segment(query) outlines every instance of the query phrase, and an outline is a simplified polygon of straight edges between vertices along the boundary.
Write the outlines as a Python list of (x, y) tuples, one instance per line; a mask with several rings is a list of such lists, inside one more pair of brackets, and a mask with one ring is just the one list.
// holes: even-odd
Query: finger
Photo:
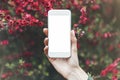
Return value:
[(77, 52), (77, 41), (74, 30), (71, 31), (71, 36), (72, 48), (73, 53), (76, 52)]
[(53, 63), (56, 59), (57, 58), (48, 58), (51, 63)]
[(47, 37), (48, 35), (48, 29), (46, 28), (44, 28), (43, 31), (44, 32)]
[(56, 60), (56, 58), (50, 58), (48, 55), (48, 46), (45, 46), (44, 51), (45, 54), (50, 62), (52, 62)]
[(45, 46), (48, 46), (48, 38), (45, 38), (44, 41)]
[(48, 46), (45, 46), (44, 51), (45, 55), (48, 56)]

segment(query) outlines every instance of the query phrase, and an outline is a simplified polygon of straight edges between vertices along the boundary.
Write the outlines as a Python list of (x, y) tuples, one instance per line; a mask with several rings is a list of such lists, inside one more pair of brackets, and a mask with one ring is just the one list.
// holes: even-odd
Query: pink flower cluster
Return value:
[[(83, 6), (87, 1), (84, 2), (84, 0), (80, 0), (80, 2), (79, 2), (75, 0), (70, 0), (69, 3), (64, 2), (66, 1), (58, 0), (60, 1), (54, 0), (10, 0), (6, 0), (3, 2), (10, 4), (6, 6), (8, 6), (12, 9), (11, 10), (7, 9), (9, 10), (0, 10), (0, 30), (4, 29), (8, 29), (7, 30), (9, 34), (14, 34), (16, 32), (21, 32), (25, 31), (27, 27), (41, 27), (46, 26), (46, 23), (45, 18), (46, 20), (48, 10), (52, 9), (61, 8), (61, 9), (66, 8), (70, 9), (73, 8), (76, 10), (74, 11), (73, 12), (74, 15), (74, 12), (79, 11), (80, 17), (79, 15), (79, 20), (78, 20), (76, 28), (77, 27), (81, 24), (82, 25), (86, 25), (88, 22), (88, 18), (86, 8)], [(8, 42), (3, 41), (2, 43), (1, 41), (1, 45), (7, 45)], [(89, 0), (90, 3), (94, 3), (96, 1), (92, 0)], [(66, 3), (66, 6), (61, 5), (63, 4)], [(95, 7), (97, 10), (96, 5), (94, 8), (94, 5), (93, 4), (94, 9)]]
[(2, 18), (6, 20), (5, 21), (1, 21), (0, 27), (1, 26), (0, 28), (4, 28), (5, 26), (2, 24), (6, 23), (7, 24), (6, 26), (8, 29), (8, 31), (11, 35), (14, 31), (18, 31), (22, 32), (25, 27), (30, 26), (43, 26), (44, 25), (43, 21), (39, 21), (38, 19), (34, 17), (30, 14), (26, 13), (22, 13), (22, 15), (21, 19), (17, 19), (16, 17), (13, 17), (8, 14), (2, 13), (4, 14), (0, 16), (4, 17)]
[[(26, 27), (36, 26), (41, 27), (46, 25), (45, 22), (46, 22), (44, 18), (46, 18), (48, 10), (52, 9), (61, 8), (61, 9), (64, 8), (70, 8), (68, 9), (74, 8), (79, 11), (80, 15), (81, 14), (79, 19), (78, 24), (82, 24), (84, 25), (88, 23), (88, 18), (87, 14), (86, 9), (83, 5), (87, 3), (87, 2), (89, 3), (93, 3), (91, 4), (95, 3), (95, 0), (83, 1), (85, 0), (80, 0), (80, 2), (79, 2), (75, 0), (70, 0), (69, 3), (67, 3), (61, 0), (57, 1), (58, 0), (7, 0), (3, 1), (7, 3), (10, 4), (6, 6), (9, 6), (11, 9), (11, 11), (7, 10), (0, 10), (0, 29), (3, 28), (7, 27), (9, 33), (12, 34), (17, 31), (22, 32), (23, 32)], [(99, 5), (95, 4), (91, 7), (90, 8), (94, 10), (95, 10), (99, 9)], [(66, 3), (66, 6), (61, 5), (64, 3)], [(7, 25), (4, 25), (5, 24)]]
[(1, 75), (2, 80), (3, 79), (5, 79), (11, 76), (13, 76), (13, 73), (12, 72), (8, 72)]
[[(0, 10), (0, 29), (7, 27), (8, 28), (8, 32), (11, 34), (12, 34), (17, 31), (21, 32), (24, 31), (25, 27), (37, 26), (39, 27), (40, 25), (40, 27), (44, 26), (43, 18), (41, 18), (47, 16), (47, 11), (53, 8), (54, 2), (56, 2), (56, 0), (10, 0), (6, 1), (7, 0), (3, 1), (9, 4), (9, 8), (10, 7), (12, 8), (10, 9), (14, 11), (5, 10)], [(13, 12), (14, 12), (14, 14), (10, 13)], [(4, 25), (5, 24), (7, 25)]]
[(120, 58), (117, 59), (111, 64), (103, 70), (101, 72), (101, 76), (103, 76), (103, 77), (107, 75), (108, 73), (112, 73), (112, 80), (118, 80), (117, 75), (118, 73), (119, 75), (119, 70), (118, 66), (120, 61)]
[(0, 41), (0, 45), (8, 45), (9, 43), (9, 41), (7, 40), (2, 40), (4, 41)]
[(85, 8), (81, 8), (80, 12), (81, 12), (80, 20), (79, 23), (85, 25), (86, 24), (88, 20), (86, 10)]

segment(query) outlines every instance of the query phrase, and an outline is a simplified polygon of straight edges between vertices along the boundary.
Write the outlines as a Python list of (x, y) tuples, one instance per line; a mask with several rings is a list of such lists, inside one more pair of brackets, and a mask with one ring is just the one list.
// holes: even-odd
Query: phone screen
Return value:
[(48, 46), (49, 44), (49, 48), (48, 52), (49, 52), (48, 54), (52, 56), (50, 57), (69, 57), (70, 53), (71, 42), (69, 41), (72, 39), (70, 39), (71, 23), (71, 16), (70, 11), (69, 13), (67, 9), (67, 11), (65, 10), (51, 10), (53, 11), (49, 12), (48, 17), (48, 28), (49, 32), (48, 33), (49, 41)]

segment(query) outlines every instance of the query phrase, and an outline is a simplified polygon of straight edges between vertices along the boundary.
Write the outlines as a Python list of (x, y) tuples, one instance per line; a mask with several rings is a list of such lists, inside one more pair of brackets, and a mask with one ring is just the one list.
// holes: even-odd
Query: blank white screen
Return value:
[(49, 20), (48, 18), (49, 27), (48, 25), (49, 29), (49, 52), (70, 52), (70, 28), (71, 30), (70, 26), (71, 24), (70, 19), (70, 15), (49, 15)]

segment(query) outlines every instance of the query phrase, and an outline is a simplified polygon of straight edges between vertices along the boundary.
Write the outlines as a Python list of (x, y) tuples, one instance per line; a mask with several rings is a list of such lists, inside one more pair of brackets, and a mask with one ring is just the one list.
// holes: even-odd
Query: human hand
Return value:
[[(45, 45), (44, 52), (46, 55), (48, 59), (55, 69), (64, 77), (69, 80), (87, 80), (87, 76), (88, 77), (86, 73), (80, 68), (78, 59), (77, 50), (77, 39), (76, 39), (74, 31), (72, 29), (71, 34), (71, 43), (72, 45), (71, 50), (72, 52), (71, 57), (67, 58), (52, 58), (48, 57), (48, 37), (45, 38), (44, 43)], [(48, 29), (46, 28), (44, 28), (43, 31), (46, 35), (47, 37), (48, 35)]]

